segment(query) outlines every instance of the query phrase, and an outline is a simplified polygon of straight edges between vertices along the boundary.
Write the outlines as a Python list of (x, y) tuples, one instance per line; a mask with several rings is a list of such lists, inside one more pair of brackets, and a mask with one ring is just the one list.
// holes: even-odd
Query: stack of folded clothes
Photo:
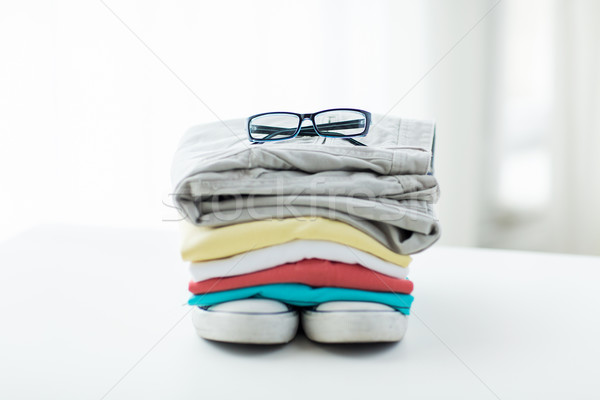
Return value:
[(439, 225), (432, 208), (440, 192), (433, 171), (433, 150), (435, 127), (432, 122), (373, 116), (367, 135), (350, 139), (319, 137), (317, 133), (297, 135), (289, 140), (254, 142), (248, 140), (248, 131), (253, 129), (247, 120), (233, 120), (194, 127), (185, 134), (175, 155), (172, 171), (176, 202), (185, 219), (182, 224), (182, 258), (190, 263), (191, 281), (189, 285), (194, 324), (199, 335), (207, 339), (229, 342), (271, 344), (288, 342), (294, 337), (300, 320), (307, 336), (314, 341), (333, 343), (398, 341), (403, 337), (411, 304), (413, 284), (407, 277), (410, 254), (421, 251), (433, 244), (439, 237)]

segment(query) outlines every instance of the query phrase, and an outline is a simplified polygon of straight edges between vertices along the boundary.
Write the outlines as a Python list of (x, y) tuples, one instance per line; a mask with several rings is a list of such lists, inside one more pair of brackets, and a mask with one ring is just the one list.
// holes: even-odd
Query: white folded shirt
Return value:
[(373, 255), (345, 245), (327, 241), (309, 240), (296, 240), (282, 244), (259, 249), (240, 254), (232, 257), (210, 261), (190, 263), (190, 271), (193, 281), (197, 282), (213, 278), (235, 276), (268, 269), (284, 264), (297, 262), (306, 259), (315, 258), (350, 264), (359, 264), (364, 267), (386, 275), (402, 279), (407, 277), (409, 269), (383, 260)]

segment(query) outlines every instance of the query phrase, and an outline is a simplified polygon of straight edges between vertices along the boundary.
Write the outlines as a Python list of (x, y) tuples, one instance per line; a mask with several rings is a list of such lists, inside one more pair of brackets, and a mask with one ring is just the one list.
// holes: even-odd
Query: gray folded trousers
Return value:
[(295, 171), (271, 171), (262, 169), (197, 174), (189, 178), (176, 195), (176, 202), (183, 214), (195, 224), (207, 226), (220, 226), (263, 219), (295, 217), (324, 217), (345, 222), (372, 236), (392, 250), (404, 254), (414, 253), (427, 248), (439, 238), (439, 223), (434, 215), (432, 204), (438, 199), (439, 189), (436, 179), (429, 175), (408, 175), (382, 176), (370, 172), (328, 171), (312, 174)]
[(293, 217), (324, 217), (345, 222), (370, 235), (395, 252), (409, 254), (423, 250), (435, 242), (440, 236), (439, 223), (435, 216), (432, 204), (437, 201), (439, 190), (436, 179), (432, 175), (434, 123), (391, 118), (382, 122), (364, 138), (358, 138), (370, 147), (358, 147), (337, 138), (323, 145), (321, 138), (305, 138), (261, 145), (252, 146), (226, 130), (232, 127), (240, 128), (240, 120), (227, 122), (228, 126), (213, 124), (191, 129), (183, 138), (173, 164), (172, 175), (175, 186), (175, 202), (184, 216), (196, 225), (219, 226), (262, 219)]
[(432, 173), (433, 145), (435, 133), (435, 124), (431, 121), (420, 121), (373, 114), (370, 131), (367, 136), (355, 138), (367, 146), (356, 146), (342, 139), (329, 139), (324, 143), (322, 137), (305, 137), (253, 145), (247, 139), (246, 121), (242, 119), (213, 123), (192, 127), (183, 136), (176, 151), (172, 166), (172, 182), (175, 188), (188, 177), (201, 172), (218, 172), (245, 169), (262, 168), (276, 170), (294, 170), (311, 173), (326, 171), (369, 171), (382, 175), (423, 174)]

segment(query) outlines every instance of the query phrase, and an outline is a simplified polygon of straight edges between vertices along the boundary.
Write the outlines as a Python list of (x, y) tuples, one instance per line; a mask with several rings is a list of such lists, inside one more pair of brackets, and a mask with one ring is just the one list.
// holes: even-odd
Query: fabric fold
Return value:
[(396, 253), (386, 247), (365, 233), (351, 226), (341, 222), (320, 218), (302, 220), (295, 218), (289, 218), (278, 220), (266, 220), (243, 223), (214, 228), (196, 226), (186, 221), (181, 222), (182, 239), (181, 254), (183, 259), (187, 261), (202, 261), (223, 258), (253, 250), (289, 242), (296, 239), (325, 240), (350, 246), (401, 266), (408, 266), (411, 260), (410, 256)]
[(308, 137), (267, 143), (260, 145), (252, 145), (247, 141), (246, 119), (239, 119), (196, 126), (187, 131), (181, 140), (175, 155), (172, 170), (172, 181), (175, 186), (179, 185), (188, 177), (200, 172), (217, 172), (242, 169), (263, 168), (278, 170), (297, 170), (311, 173), (328, 170), (369, 171), (384, 175), (411, 174), (426, 174), (431, 171), (435, 125), (432, 121), (421, 121), (373, 114), (370, 133), (359, 140), (367, 146), (355, 146), (343, 140), (330, 139), (325, 144), (320, 137)]
[(265, 196), (217, 201), (196, 202), (194, 207), (203, 213), (196, 218), (196, 225), (221, 226), (244, 222), (269, 219), (320, 217), (344, 222), (368, 234), (393, 251), (402, 254), (412, 254), (428, 247), (438, 240), (440, 232), (438, 219), (433, 218), (429, 203), (417, 200), (408, 200), (398, 201), (386, 199), (366, 199), (336, 196)]
[(373, 302), (387, 305), (408, 316), (413, 299), (413, 295), (408, 294), (377, 292), (343, 288), (325, 287), (314, 288), (306, 285), (285, 283), (256, 286), (199, 295), (195, 295), (189, 299), (188, 305), (205, 307), (225, 302), (250, 298), (263, 298), (277, 300), (294, 306), (315, 306), (322, 303), (333, 301), (350, 301)]
[(319, 259), (308, 259), (297, 262), (285, 264), (261, 271), (230, 277), (209, 279), (201, 282), (189, 282), (189, 291), (196, 294), (210, 293), (253, 286), (282, 283), (294, 283), (303, 284), (313, 287), (335, 287), (373, 291), (411, 294), (413, 287), (413, 283), (406, 279), (393, 278), (376, 272), (355, 264), (348, 264)]
[(373, 255), (345, 245), (329, 241), (309, 240), (296, 240), (289, 242), (249, 251), (230, 257), (208, 261), (189, 263), (189, 270), (193, 281), (202, 281), (214, 278), (237, 276), (273, 268), (284, 264), (293, 263), (312, 258), (323, 259), (349, 264), (358, 264), (366, 268), (384, 275), (400, 279), (406, 278), (410, 268), (397, 265), (384, 260)]
[[(371, 172), (357, 171), (323, 171), (312, 173), (294, 170), (274, 170), (262, 168), (254, 168), (215, 172), (200, 172), (186, 178), (179, 186), (178, 195), (189, 199), (208, 198), (215, 196), (238, 195), (314, 195), (347, 196), (365, 198), (371, 198), (378, 197), (399, 200), (412, 199), (421, 199), (435, 202), (439, 191), (436, 179), (431, 175), (382, 175)], [(353, 182), (352, 186), (347, 184), (349, 180)]]

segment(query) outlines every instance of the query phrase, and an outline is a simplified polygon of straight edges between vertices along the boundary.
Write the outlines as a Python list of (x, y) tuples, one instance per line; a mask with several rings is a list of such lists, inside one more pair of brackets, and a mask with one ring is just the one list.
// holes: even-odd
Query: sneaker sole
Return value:
[(295, 337), (299, 322), (298, 311), (292, 311), (277, 313), (249, 313), (214, 311), (206, 310), (196, 306), (192, 313), (192, 320), (198, 335), (205, 339), (214, 341), (247, 344), (280, 344), (287, 343)]
[(324, 311), (304, 310), (301, 317), (303, 329), (307, 337), (313, 341), (323, 343), (363, 343), (386, 342), (396, 342), (402, 340), (407, 328), (407, 316), (397, 311), (376, 311), (370, 310), (362, 311), (358, 310), (338, 311)]

